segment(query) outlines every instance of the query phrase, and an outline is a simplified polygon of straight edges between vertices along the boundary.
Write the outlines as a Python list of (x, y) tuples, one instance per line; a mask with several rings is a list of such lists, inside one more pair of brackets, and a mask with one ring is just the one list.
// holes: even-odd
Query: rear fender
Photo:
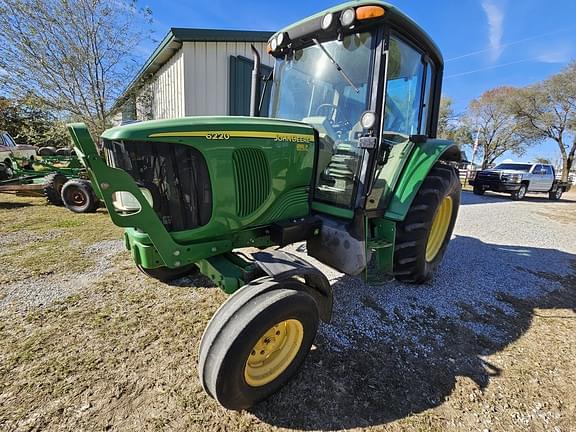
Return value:
[(457, 145), (449, 141), (442, 140), (430, 139), (424, 143), (415, 146), (399, 178), (386, 211), (384, 217), (396, 221), (403, 221), (421, 185), (435, 163), (439, 160), (457, 162), (461, 160), (461, 154)]

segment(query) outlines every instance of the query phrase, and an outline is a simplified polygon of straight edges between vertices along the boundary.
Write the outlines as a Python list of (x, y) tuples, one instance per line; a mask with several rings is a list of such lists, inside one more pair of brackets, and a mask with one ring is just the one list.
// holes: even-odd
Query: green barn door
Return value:
[[(250, 112), (250, 102), (251, 80), (253, 65), (253, 60), (241, 56), (230, 56), (229, 101), (229, 115), (236, 116), (249, 116)], [(270, 90), (271, 86), (269, 85), (265, 94), (260, 115), (263, 117), (268, 117), (268, 109), (270, 97)], [(261, 73), (266, 77), (270, 74), (272, 68), (261, 63)], [(261, 88), (264, 89), (264, 81)]]

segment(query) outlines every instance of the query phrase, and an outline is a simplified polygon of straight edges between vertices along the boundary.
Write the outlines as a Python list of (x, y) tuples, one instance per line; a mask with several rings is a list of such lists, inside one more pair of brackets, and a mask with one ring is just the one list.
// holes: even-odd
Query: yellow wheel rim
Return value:
[(446, 196), (442, 201), (435, 214), (427, 241), (426, 252), (426, 261), (431, 262), (436, 258), (441, 249), (447, 234), (452, 215), (453, 207), (452, 197)]
[(273, 381), (285, 371), (292, 362), (299, 351), (302, 344), (304, 334), (304, 330), (300, 321), (292, 319), (281, 322), (275, 325), (264, 333), (253, 347), (246, 362), (244, 370), (244, 375), (246, 383), (253, 387), (257, 387), (265, 385)]

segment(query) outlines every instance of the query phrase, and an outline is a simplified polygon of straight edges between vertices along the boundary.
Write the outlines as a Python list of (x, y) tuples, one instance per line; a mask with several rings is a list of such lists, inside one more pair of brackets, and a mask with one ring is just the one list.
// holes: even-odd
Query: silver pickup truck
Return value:
[(482, 170), (477, 172), (474, 178), (469, 182), (473, 187), (474, 194), (483, 195), (485, 191), (489, 190), (499, 192), (510, 193), (513, 200), (522, 200), (528, 192), (547, 193), (551, 200), (559, 200), (564, 192), (569, 190), (570, 186), (568, 183), (562, 182), (556, 179), (555, 171), (553, 166), (548, 164), (532, 163), (516, 163), (509, 162), (502, 163), (491, 169)]

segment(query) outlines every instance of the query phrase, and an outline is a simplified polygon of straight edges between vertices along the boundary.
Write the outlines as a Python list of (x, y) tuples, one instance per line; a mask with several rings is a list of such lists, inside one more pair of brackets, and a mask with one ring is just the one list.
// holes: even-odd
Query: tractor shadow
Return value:
[(529, 194), (521, 201), (513, 201), (509, 194), (502, 194), (491, 192), (487, 192), (483, 195), (476, 195), (469, 191), (463, 190), (461, 196), (461, 205), (491, 204), (496, 203), (514, 203), (519, 202), (538, 203), (559, 204), (576, 203), (576, 201), (573, 194), (568, 195), (566, 194), (562, 196), (561, 200), (557, 201), (551, 201), (547, 196), (540, 194)]
[(23, 202), (0, 202), (0, 210), (10, 210), (33, 206), (31, 205), (34, 205), (29, 203)]
[(500, 351), (519, 338), (530, 328), (536, 309), (570, 309), (576, 312), (576, 256), (556, 250), (487, 244), (473, 238), (459, 236), (451, 242), (438, 276), (427, 286), (404, 285), (397, 282), (376, 286), (369, 286), (354, 278), (342, 277), (333, 284), (335, 303), (333, 322), (321, 327), (316, 343), (299, 374), (276, 395), (253, 408), (251, 412), (261, 420), (275, 426), (308, 430), (325, 430), (359, 428), (385, 424), (441, 405), (455, 391), (457, 380), (467, 377), (474, 388), (484, 389), (492, 377), (500, 375), (503, 370), (482, 358)]

